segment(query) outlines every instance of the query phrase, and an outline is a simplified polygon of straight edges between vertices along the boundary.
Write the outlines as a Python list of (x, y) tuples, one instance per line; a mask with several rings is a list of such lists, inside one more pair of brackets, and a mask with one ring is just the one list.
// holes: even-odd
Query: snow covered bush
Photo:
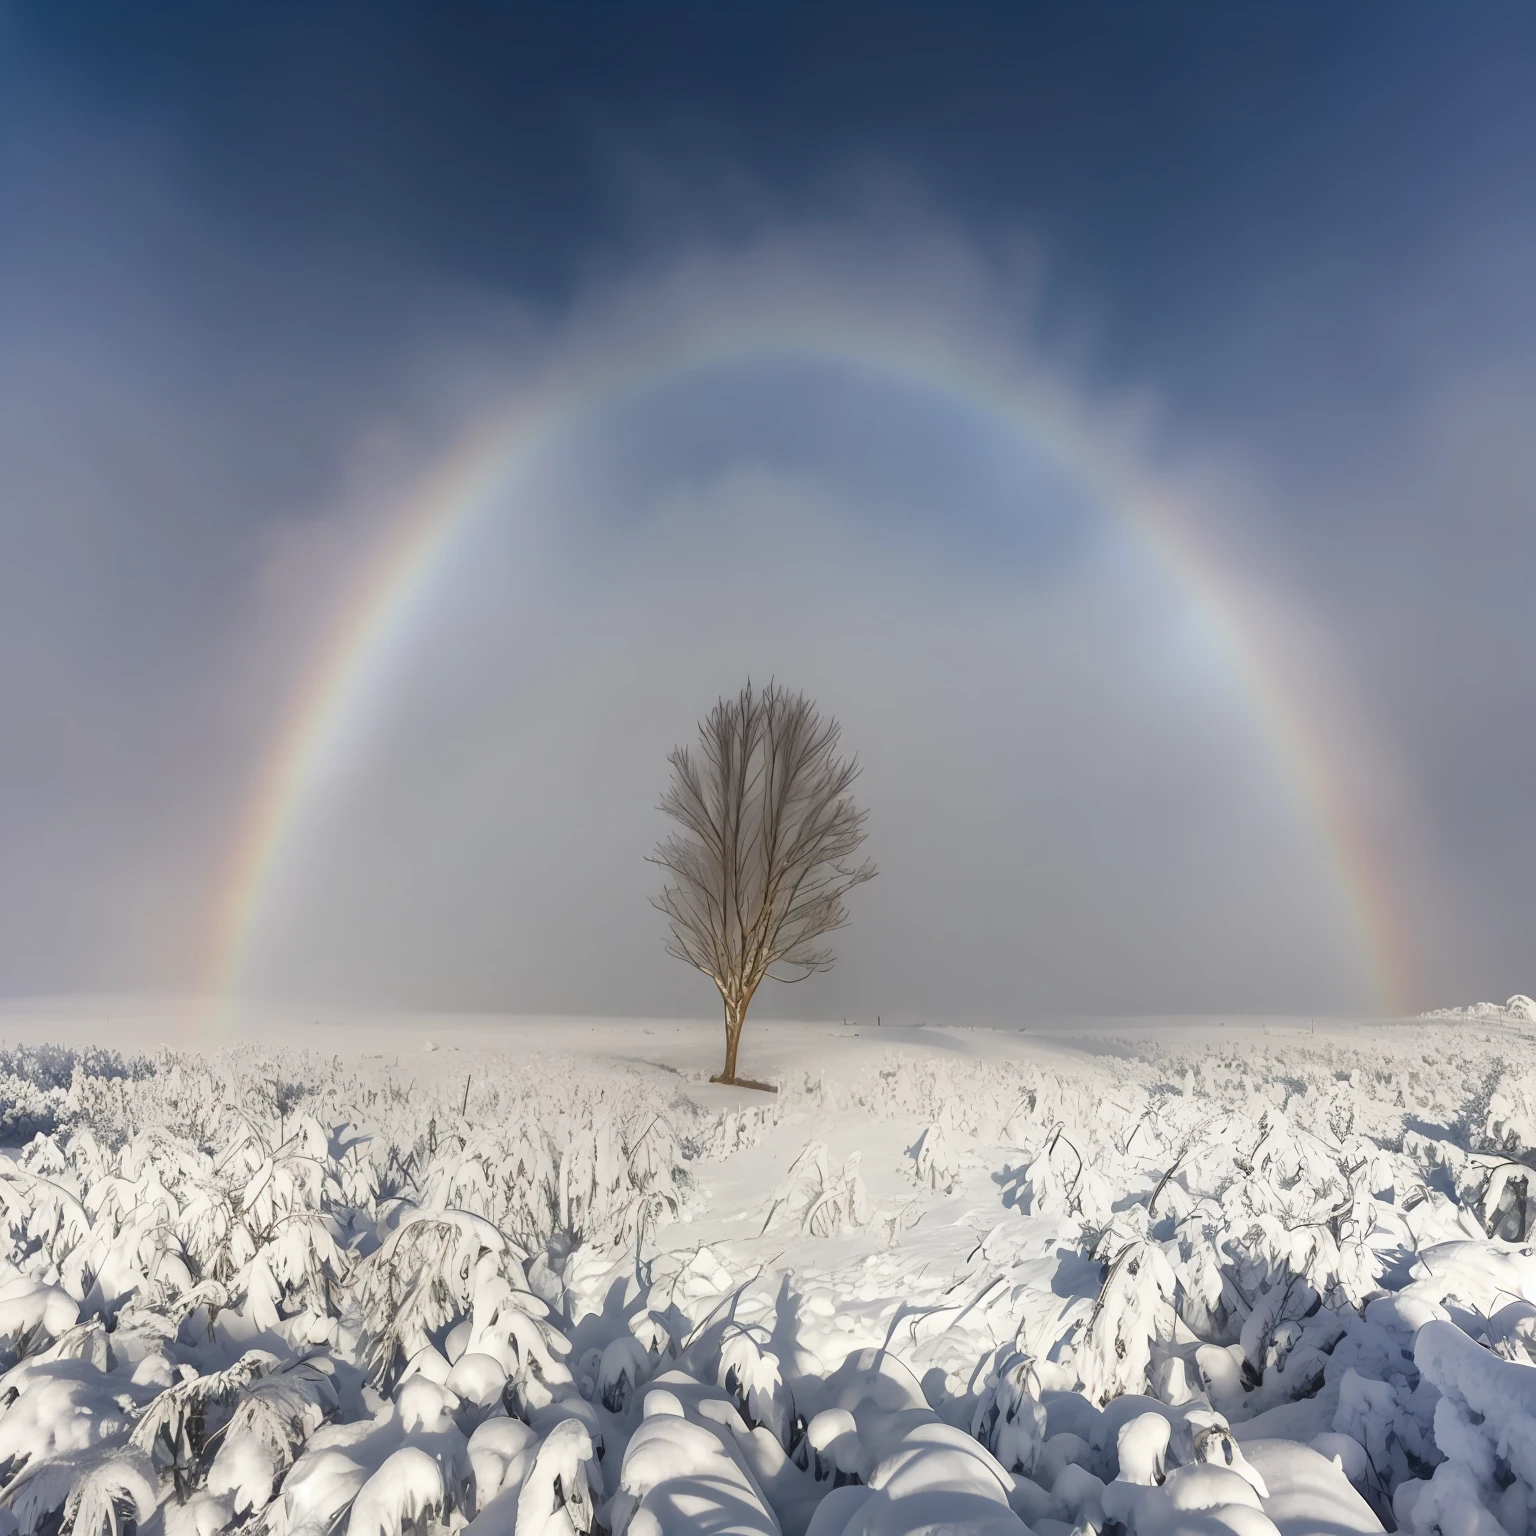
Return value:
[(1001, 1361), (973, 1416), (971, 1431), (1009, 1471), (1033, 1475), (1044, 1444), (1048, 1416), (1039, 1399), (1043, 1389), (1034, 1363), (1027, 1354), (1013, 1350)]
[(818, 1237), (834, 1236), (847, 1228), (864, 1226), (871, 1220), (872, 1208), (859, 1170), (861, 1155), (854, 1151), (839, 1170), (831, 1166), (825, 1145), (818, 1140), (808, 1143), (790, 1167), (787, 1186), (780, 1192), (776, 1203), (794, 1211), (804, 1229)]
[(787, 1451), (793, 1450), (798, 1434), (793, 1394), (783, 1380), (779, 1358), (746, 1328), (735, 1328), (730, 1331), (720, 1347), (719, 1384), (732, 1395), (745, 1423), (750, 1427), (764, 1426)]
[(939, 1125), (931, 1124), (923, 1132), (911, 1150), (914, 1166), (914, 1174), (919, 1183), (947, 1194), (953, 1192), (960, 1180), (961, 1165)]
[(1457, 1528), (1478, 1536), (1499, 1536), (1500, 1532), (1524, 1533), (1536, 1519), (1536, 1366), (1503, 1360), (1477, 1344), (1451, 1322), (1431, 1318), (1416, 1334), (1414, 1363), (1441, 1395), (1434, 1409), (1435, 1442), (1444, 1459), (1427, 1481), (1403, 1481), (1396, 1490), (1394, 1509), (1400, 1528), (1420, 1534)]
[(1102, 1240), (1095, 1256), (1107, 1265), (1103, 1284), (1075, 1352), (1075, 1361), (1086, 1395), (1099, 1404), (1129, 1392), (1140, 1392), (1149, 1381), (1154, 1343), (1173, 1340), (1177, 1278), (1162, 1248), (1130, 1229), (1113, 1224)]

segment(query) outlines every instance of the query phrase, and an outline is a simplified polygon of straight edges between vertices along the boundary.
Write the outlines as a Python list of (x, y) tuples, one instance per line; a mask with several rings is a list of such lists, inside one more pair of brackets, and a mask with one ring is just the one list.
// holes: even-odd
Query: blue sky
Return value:
[[(1527, 275), (1536, 268), (1536, 21), (1520, 6), (1080, 7), (1051, 13), (993, 6), (3, 6), (0, 15), (0, 991), (188, 986), (244, 789), (338, 597), (410, 482), (479, 413), (575, 351), (622, 347), (658, 313), (684, 331), (714, 305), (765, 318), (886, 303), (893, 321), (990, 354), (1059, 391), (1152, 474), (1199, 487), (1197, 522), (1336, 761), (1408, 918), (1426, 1005), (1529, 989), (1536, 831), (1530, 582), (1536, 571), (1536, 318)], [(1240, 688), (1202, 653), (1182, 597), (1120, 526), (1039, 458), (943, 405), (875, 382), (742, 365), (588, 421), (450, 575), (293, 860), (251, 984), (281, 991), (448, 1005), (641, 1011), (710, 1008), (661, 958), (644, 863), (665, 749), (748, 667), (806, 684), (845, 720), (863, 759), (882, 876), (856, 914), (841, 970), (785, 1004), (811, 1013), (1368, 1007), (1372, 999), (1318, 842)]]

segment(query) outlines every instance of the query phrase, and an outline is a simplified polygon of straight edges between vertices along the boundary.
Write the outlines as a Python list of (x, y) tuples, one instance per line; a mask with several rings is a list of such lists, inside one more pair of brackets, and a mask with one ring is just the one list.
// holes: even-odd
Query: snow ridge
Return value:
[(1503, 1004), (1480, 1002), (1469, 1005), (1429, 1011), (1419, 1016), (1425, 1020), (1459, 1020), (1479, 1022), (1514, 1023), (1536, 1023), (1536, 1000), (1523, 994), (1514, 994)]

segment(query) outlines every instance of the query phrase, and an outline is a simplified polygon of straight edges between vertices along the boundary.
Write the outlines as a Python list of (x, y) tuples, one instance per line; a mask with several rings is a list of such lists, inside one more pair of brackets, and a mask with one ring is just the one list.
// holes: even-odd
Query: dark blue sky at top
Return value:
[[(1049, 280), (1071, 316), (1092, 312), (1094, 362), (1111, 374), (1155, 377), (1197, 412), (1276, 411), (1270, 429), (1321, 445), (1405, 385), (1428, 356), (1499, 339), (1511, 322), (1488, 226), (1532, 236), (1536, 21), (1525, 7), (1363, 6), (530, 6), (33, 6), (10, 12), (4, 44), (12, 217), (71, 223), (73, 190), (50, 173), (51, 136), (142, 132), (167, 144), (186, 195), (242, 249), (244, 265), (212, 263), (197, 249), (165, 251), (200, 330), (262, 353), (294, 348), (348, 362), (409, 318), (400, 296), (424, 280), (504, 289), (557, 304), (595, 267), (685, 234), (745, 231), (775, 215), (834, 216), (846, 210), (859, 178), (888, 178), (986, 243), (1027, 230), (1049, 242)], [(1383, 328), (1371, 301), (1381, 283), (1438, 272), (1446, 305), (1411, 328)]]
[[(781, 230), (857, 229), (875, 252), (932, 229), (970, 250), (999, 293), (1017, 277), (1019, 332), (1088, 394), (1149, 393), (1169, 449), (1235, 451), (1263, 489), (1230, 515), (1348, 655), (1377, 733), (1412, 782), (1419, 907), (1445, 934), (1428, 968), (1441, 1000), (1523, 985), (1536, 904), (1535, 728), (1528, 719), (1536, 630), (1526, 621), (1536, 542), (1536, 12), (1515, 4), (1246, 5), (20, 4), (0, 0), (0, 700), (12, 730), (0, 747), (0, 859), (25, 872), (54, 867), (53, 825), (127, 827), (164, 846), (185, 838), (188, 903), (229, 820), (228, 797), (198, 789), (124, 807), (110, 779), (155, 781), (168, 738), (217, 761), (213, 715), (194, 711), (212, 610), (241, 589), (271, 528), (327, 500), (355, 444), (377, 424), (423, 412), (422, 355), (472, 354), (461, 401), (446, 387), (424, 439), (440, 441), (500, 342), (553, 326), (595, 288), (699, 246), (747, 250)], [(1010, 536), (1032, 561), (1068, 546), (1072, 498), (1058, 486), (1026, 529), (1009, 519), (1038, 483), (937, 402), (768, 367), (712, 401), (707, 373), (610, 420), (610, 467), (661, 483), (680, 454), (703, 475), (753, 453), (859, 479), (864, 493), (916, 518), (927, 505), (966, 508), (935, 525), (958, 558)], [(0, 912), (38, 953), (68, 955), (63, 926), (33, 913), (70, 911), (68, 880), (0, 872)], [(67, 959), (33, 971), (0, 948), (0, 989), (68, 980)], [(146, 679), (175, 701), (138, 734), (124, 724)], [(143, 887), (145, 854), (125, 850), (116, 867), (124, 890)], [(102, 689), (102, 710), (68, 707)]]

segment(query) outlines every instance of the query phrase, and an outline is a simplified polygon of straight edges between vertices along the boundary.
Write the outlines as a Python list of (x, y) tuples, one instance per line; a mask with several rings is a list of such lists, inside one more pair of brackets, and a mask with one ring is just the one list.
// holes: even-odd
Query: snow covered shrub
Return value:
[(1225, 1214), (1214, 1200), (1202, 1199), (1174, 1224), (1173, 1232), (1164, 1249), (1179, 1281), (1175, 1302), (1181, 1321), (1198, 1337), (1215, 1343), (1231, 1340), (1250, 1306), (1235, 1286), (1221, 1243), (1226, 1233)]
[(349, 1314), (359, 1334), (361, 1360), (380, 1389), (391, 1389), (408, 1364), (430, 1354), (445, 1376), (449, 1366), (438, 1348), (451, 1325), (476, 1310), (471, 1341), (479, 1353), (493, 1339), (504, 1353), (512, 1345), (511, 1365), (547, 1371), (554, 1348), (551, 1330), (540, 1326), (548, 1308), (529, 1291), (519, 1256), (498, 1229), (467, 1212), (412, 1212), (354, 1272), (348, 1296)]
[(1360, 1305), (1379, 1279), (1381, 1261), (1369, 1240), (1375, 1221), (1375, 1209), (1368, 1186), (1369, 1162), (1362, 1157), (1352, 1169), (1345, 1166), (1343, 1148), (1292, 1125), (1280, 1111), (1267, 1111), (1260, 1120), (1256, 1145), (1238, 1154), (1237, 1165), (1244, 1175), (1223, 1194), (1223, 1205), (1234, 1231), (1233, 1250), (1240, 1260), (1239, 1283), (1249, 1295), (1299, 1275), (1331, 1305)]
[(1075, 1143), (1065, 1135), (1065, 1124), (1059, 1120), (1050, 1128), (1039, 1151), (1029, 1163), (1024, 1178), (1022, 1205), (1029, 1215), (1074, 1214), (1090, 1225), (1098, 1225), (1108, 1220), (1111, 1204), (1107, 1187), (1099, 1173), (1090, 1166)]
[(653, 1313), (646, 1312), (633, 1317), (630, 1326), (632, 1335), (645, 1351), (652, 1366), (661, 1361), (673, 1358), (677, 1352), (674, 1340), (662, 1320)]
[(689, 1160), (721, 1161), (756, 1145), (783, 1120), (787, 1106), (797, 1097), (791, 1089), (775, 1096), (771, 1103), (724, 1110), (685, 1138), (682, 1145)]
[(484, 1127), (438, 1139), (436, 1132), (418, 1137), (410, 1151), (393, 1159), (388, 1190), (432, 1209), (465, 1209), (505, 1231), (528, 1255), (555, 1248), (563, 1255), (585, 1242), (608, 1248), (631, 1246), (681, 1209), (687, 1181), (684, 1146), (667, 1116), (654, 1109), (619, 1103), (583, 1088), (571, 1093), (566, 1112), (543, 1123), (536, 1120), (519, 1128)]
[[(1156, 1412), (1130, 1413), (1116, 1425), (1116, 1474), (1099, 1492), (1103, 1528), (1143, 1533), (1230, 1532), (1380, 1533), (1384, 1527), (1347, 1478), (1340, 1462), (1316, 1447), (1263, 1437), (1241, 1449), (1218, 1414), (1197, 1406), (1172, 1416)], [(1360, 1447), (1334, 1436), (1357, 1454)]]
[(762, 1346), (749, 1329), (737, 1327), (728, 1331), (721, 1345), (718, 1381), (735, 1399), (744, 1421), (749, 1427), (764, 1426), (786, 1450), (792, 1450), (796, 1439), (796, 1418), (794, 1398), (782, 1375), (778, 1356)]
[(1085, 1394), (1097, 1404), (1129, 1392), (1142, 1393), (1149, 1386), (1153, 1344), (1173, 1338), (1177, 1278), (1160, 1246), (1145, 1237), (1145, 1208), (1133, 1207), (1142, 1217), (1142, 1235), (1135, 1235), (1135, 1226), (1112, 1225), (1105, 1233), (1095, 1256), (1107, 1266), (1099, 1295), (1074, 1353)]
[(604, 1407), (614, 1413), (624, 1413), (638, 1390), (649, 1376), (653, 1358), (641, 1341), (631, 1333), (613, 1339), (601, 1352), (595, 1388), (598, 1397)]
[(1441, 1395), (1434, 1412), (1434, 1439), (1445, 1459), (1427, 1481), (1404, 1481), (1395, 1492), (1394, 1509), (1401, 1529), (1417, 1533), (1456, 1529), (1479, 1536), (1526, 1531), (1536, 1514), (1536, 1367), (1504, 1361), (1482, 1348), (1448, 1321), (1430, 1320), (1419, 1330), (1414, 1347), (1414, 1362)]
[(818, 1237), (833, 1236), (847, 1228), (865, 1226), (871, 1218), (872, 1209), (859, 1169), (862, 1154), (854, 1151), (836, 1173), (830, 1168), (826, 1146), (818, 1140), (806, 1145), (788, 1171), (789, 1191), (781, 1197), (798, 1210), (800, 1222), (805, 1230)]
[(1512, 1242), (1520, 1242), (1536, 1233), (1536, 1193), (1532, 1187), (1536, 1180), (1536, 1166), (1500, 1159), (1482, 1161), (1472, 1166), (1479, 1167), (1484, 1176), (1475, 1191), (1471, 1205), (1489, 1236)]
[(60, 1088), (43, 1088), (27, 1078), (7, 1073), (0, 1076), (0, 1140), (9, 1145), (25, 1143), (37, 1135), (53, 1132), (67, 1115), (68, 1094)]
[(305, 1441), (339, 1407), (332, 1367), (324, 1357), (302, 1358), (285, 1365), (267, 1351), (251, 1350), (226, 1370), (191, 1377), (166, 1388), (143, 1410), (129, 1442), (149, 1460), (172, 1475), (179, 1498), (207, 1482), (213, 1495), (229, 1495), (236, 1512), (264, 1509)]
[(580, 1421), (569, 1418), (555, 1425), (542, 1443), (518, 1495), (514, 1530), (541, 1536), (588, 1536), (597, 1526), (596, 1504), (603, 1486), (590, 1433)]
[(948, 1144), (941, 1126), (931, 1123), (910, 1150), (914, 1163), (914, 1174), (918, 1182), (930, 1188), (947, 1194), (952, 1192), (960, 1181), (961, 1164)]
[(1022, 1352), (1010, 1351), (996, 1367), (973, 1415), (971, 1433), (988, 1448), (1004, 1468), (1031, 1477), (1035, 1471), (1046, 1436), (1047, 1414), (1039, 1399), (1043, 1389), (1033, 1359)]
[(39, 1536), (48, 1531), (69, 1531), (74, 1536), (124, 1536), (148, 1519), (156, 1507), (158, 1492), (154, 1471), (144, 1456), (131, 1448), (98, 1444), (29, 1463), (0, 1494), (0, 1510), (10, 1515), (20, 1536)]
[(1502, 1073), (1492, 1088), (1482, 1128), (1482, 1142), (1485, 1147), (1513, 1156), (1523, 1153), (1536, 1153), (1536, 1067), (1528, 1065)]
[(646, 1394), (643, 1420), (630, 1439), (621, 1466), (618, 1491), (611, 1504), (610, 1522), (613, 1536), (686, 1529), (685, 1520), (714, 1510), (720, 1518), (719, 1528), (744, 1536), (778, 1536), (780, 1527), (728, 1426), (706, 1419), (697, 1404), (689, 1403), (690, 1414), (676, 1394), (655, 1386)]
[(362, 1485), (351, 1504), (346, 1527), (351, 1536), (397, 1536), (440, 1529), (460, 1505), (439, 1461), (422, 1448), (408, 1444), (392, 1452)]
[(19, 1360), (40, 1352), (74, 1327), (79, 1315), (78, 1302), (59, 1287), (19, 1276), (0, 1287), (0, 1369), (7, 1370)]
[(125, 1058), (115, 1052), (93, 1047), (78, 1051), (59, 1046), (47, 1045), (39, 1047), (0, 1048), (0, 1144), (19, 1145), (39, 1134), (49, 1134), (87, 1120), (91, 1098), (107, 1084), (139, 1081), (154, 1069), (145, 1058)]

